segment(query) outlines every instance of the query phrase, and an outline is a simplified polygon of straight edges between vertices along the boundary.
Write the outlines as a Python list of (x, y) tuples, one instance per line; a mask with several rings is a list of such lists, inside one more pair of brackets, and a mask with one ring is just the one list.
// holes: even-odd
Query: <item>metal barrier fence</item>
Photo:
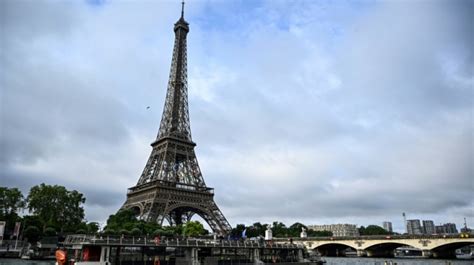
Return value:
[(232, 248), (263, 248), (286, 249), (296, 249), (305, 247), (301, 244), (293, 244), (276, 242), (247, 240), (242, 241), (226, 240), (213, 240), (189, 238), (190, 239), (177, 239), (173, 238), (171, 239), (165, 238), (141, 236), (137, 237), (117, 236), (106, 236), (84, 235), (68, 235), (63, 244), (66, 245), (77, 245), (81, 244), (96, 245), (135, 246), (151, 246), (174, 247), (209, 247)]

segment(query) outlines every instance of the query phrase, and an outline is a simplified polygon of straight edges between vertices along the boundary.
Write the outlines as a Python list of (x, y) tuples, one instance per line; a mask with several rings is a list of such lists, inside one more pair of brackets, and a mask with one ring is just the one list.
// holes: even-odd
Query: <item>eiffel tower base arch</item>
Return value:
[(193, 188), (197, 190), (187, 190), (180, 187), (174, 187), (176, 183), (161, 183), (159, 182), (146, 188), (140, 187), (135, 187), (131, 189), (127, 195), (127, 199), (121, 209), (130, 209), (137, 214), (138, 219), (144, 220), (148, 222), (155, 222), (161, 225), (166, 219), (170, 225), (177, 225), (186, 223), (196, 214), (206, 221), (216, 235), (224, 236), (230, 233), (231, 228), (215, 202), (212, 188), (198, 188), (190, 186), (188, 188)]

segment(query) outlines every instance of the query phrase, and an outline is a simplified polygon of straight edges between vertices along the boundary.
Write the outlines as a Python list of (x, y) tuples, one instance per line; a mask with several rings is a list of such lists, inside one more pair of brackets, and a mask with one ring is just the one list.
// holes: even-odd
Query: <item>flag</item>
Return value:
[(242, 232), (242, 238), (246, 238), (246, 227)]
[(12, 237), (13, 236), (14, 236), (18, 237), (20, 233), (18, 232), (20, 232), (21, 222), (16, 222), (15, 225), (13, 233)]
[(0, 221), (0, 244), (2, 243), (3, 239), (3, 237), (5, 229), (6, 222), (4, 221)]

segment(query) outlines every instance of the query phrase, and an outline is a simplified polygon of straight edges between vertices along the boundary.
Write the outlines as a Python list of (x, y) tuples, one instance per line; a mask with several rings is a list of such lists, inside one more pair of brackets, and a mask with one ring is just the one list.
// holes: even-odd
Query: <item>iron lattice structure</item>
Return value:
[(140, 219), (161, 224), (166, 219), (172, 226), (189, 221), (194, 214), (201, 216), (209, 225), (214, 232), (220, 235), (226, 235), (230, 233), (231, 227), (214, 201), (213, 189), (206, 186), (194, 151), (196, 144), (192, 141), (189, 118), (187, 88), (187, 55), (186, 38), (189, 31), (189, 25), (184, 19), (182, 10), (181, 17), (174, 25), (175, 39), (167, 93), (159, 131), (156, 139), (151, 145), (153, 149), (145, 167), (135, 187), (129, 188), (126, 201), (121, 209), (133, 209)]

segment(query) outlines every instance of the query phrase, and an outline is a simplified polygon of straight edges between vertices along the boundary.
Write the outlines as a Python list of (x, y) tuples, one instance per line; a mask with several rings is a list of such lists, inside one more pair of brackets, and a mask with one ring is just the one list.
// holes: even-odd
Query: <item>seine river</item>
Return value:
[(386, 265), (384, 264), (393, 265), (474, 265), (474, 260), (450, 260), (428, 259), (406, 259), (384, 258), (343, 258), (337, 257), (333, 258), (327, 257), (323, 257), (327, 261), (326, 265)]
[(55, 262), (53, 261), (33, 261), (29, 260), (13, 259), (0, 259), (0, 265), (13, 265), (17, 264), (24, 265), (48, 265), (55, 264)]
[[(386, 265), (384, 264), (393, 265), (469, 265), (474, 265), (474, 260), (441, 260), (431, 259), (427, 260), (423, 259), (400, 259), (378, 258), (330, 258), (327, 257), (323, 258), (327, 261), (326, 265)], [(22, 265), (50, 265), (54, 264), (54, 261), (36, 261), (13, 259), (0, 259), (0, 265), (13, 265), (17, 264)]]

